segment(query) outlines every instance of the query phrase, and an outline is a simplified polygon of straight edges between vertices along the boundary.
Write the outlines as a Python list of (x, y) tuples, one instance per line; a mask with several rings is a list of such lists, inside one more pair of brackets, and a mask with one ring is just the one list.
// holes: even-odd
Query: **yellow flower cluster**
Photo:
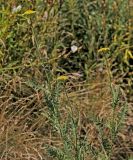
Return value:
[(31, 10), (27, 10), (27, 11), (22, 14), (25, 15), (29, 15), (35, 13), (36, 11)]
[(59, 80), (63, 81), (68, 80), (69, 77), (64, 75), (65, 76), (61, 75), (63, 76), (60, 76), (56, 79)]
[(100, 48), (98, 51), (98, 53), (102, 52), (106, 52), (110, 50), (109, 48)]

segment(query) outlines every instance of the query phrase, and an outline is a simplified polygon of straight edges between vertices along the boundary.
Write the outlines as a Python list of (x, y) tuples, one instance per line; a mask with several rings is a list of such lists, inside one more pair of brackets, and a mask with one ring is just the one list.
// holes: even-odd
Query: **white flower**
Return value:
[(78, 47), (76, 45), (72, 45), (71, 48), (71, 50), (74, 54), (78, 49)]
[(16, 13), (20, 11), (21, 11), (22, 7), (23, 6), (19, 5), (16, 7), (14, 6), (12, 10), (12, 13)]

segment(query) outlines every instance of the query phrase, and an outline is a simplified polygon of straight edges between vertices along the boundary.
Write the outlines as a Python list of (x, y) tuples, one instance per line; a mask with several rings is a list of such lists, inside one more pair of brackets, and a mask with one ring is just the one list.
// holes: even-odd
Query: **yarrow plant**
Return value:
[(109, 0), (97, 0), (93, 1), (89, 0), (37, 0), (26, 0), (22, 1), (10, 0), (9, 1), (1, 0), (0, 3), (0, 159), (19, 160), (27, 160), (32, 159), (41, 160), (45, 159), (58, 160), (116, 160), (131, 159), (132, 155), (132, 140), (130, 140), (132, 128), (132, 111), (126, 110), (132, 108), (126, 106), (131, 105), (132, 96), (132, 67), (131, 63), (133, 58), (132, 53), (132, 17), (131, 15), (132, 9), (126, 0), (119, 0), (115, 1)]

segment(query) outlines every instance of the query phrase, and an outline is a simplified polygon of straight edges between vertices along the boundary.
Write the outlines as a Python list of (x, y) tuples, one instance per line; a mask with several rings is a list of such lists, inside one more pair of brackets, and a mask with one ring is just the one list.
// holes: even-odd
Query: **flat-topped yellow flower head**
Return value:
[(63, 81), (68, 80), (69, 77), (64, 75), (60, 76), (56, 79), (59, 80)]

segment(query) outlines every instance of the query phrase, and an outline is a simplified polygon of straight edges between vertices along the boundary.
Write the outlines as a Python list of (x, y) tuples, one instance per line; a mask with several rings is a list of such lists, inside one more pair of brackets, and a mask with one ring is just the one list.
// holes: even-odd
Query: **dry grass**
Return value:
[[(46, 104), (44, 101), (44, 93), (41, 91), (36, 91), (32, 89), (26, 84), (24, 83), (23, 78), (16, 77), (14, 78), (10, 78), (10, 80), (1, 79), (1, 85), (3, 82), (3, 89), (0, 94), (0, 156), (1, 160), (10, 160), (14, 159), (23, 160), (31, 160), (33, 159), (40, 160), (44, 159), (49, 160), (54, 158), (48, 156), (46, 149), (46, 145), (56, 146), (58, 148), (62, 148), (63, 143), (60, 135), (56, 133), (48, 117), (48, 109)], [(104, 122), (109, 121), (112, 116), (111, 105), (111, 94), (109, 85), (108, 81), (108, 77), (105, 72), (104, 74), (95, 75), (94, 73), (95, 80), (92, 80), (88, 83), (83, 82), (75, 83), (75, 80), (71, 80), (66, 84), (65, 89), (60, 99), (60, 103), (61, 123), (63, 124), (67, 119), (68, 112), (71, 111), (73, 112), (73, 116), (78, 118), (78, 133), (81, 139), (85, 136), (90, 145), (95, 148), (100, 148), (101, 140), (99, 136), (97, 127), (92, 118), (95, 116), (100, 119)], [(130, 152), (129, 146), (133, 144), (131, 141), (131, 144), (127, 143), (127, 136), (122, 133), (119, 133), (120, 137), (119, 144), (113, 145), (114, 154), (117, 154), (121, 152)], [(105, 137), (110, 137), (109, 129), (105, 126), (103, 132)], [(85, 159), (87, 160), (91, 159), (91, 154), (90, 156), (87, 154)], [(126, 123), (130, 123), (129, 119)]]

